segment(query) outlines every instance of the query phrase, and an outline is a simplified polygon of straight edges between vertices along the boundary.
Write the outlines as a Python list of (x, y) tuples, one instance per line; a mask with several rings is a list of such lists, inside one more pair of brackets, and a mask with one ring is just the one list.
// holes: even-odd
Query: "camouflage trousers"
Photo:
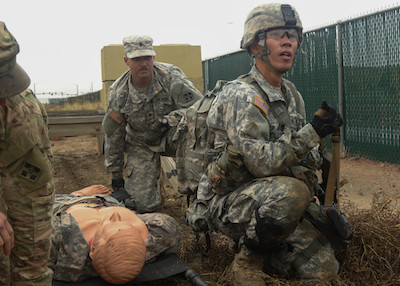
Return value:
[(0, 285), (52, 285), (53, 271), (47, 267), (50, 251), (50, 237), (52, 230), (52, 225), (51, 212), (54, 199), (54, 186), (52, 180), (46, 184), (34, 190), (26, 187), (25, 179), (7, 169), (1, 168), (1, 182), (0, 199), (3, 203), (1, 211), (6, 213), (12, 227), (13, 227), (15, 244), (10, 256), (5, 256), (0, 250)]
[(133, 207), (137, 213), (151, 212), (155, 210), (161, 203), (160, 183), (159, 181), (161, 170), (160, 153), (149, 150), (147, 146), (134, 146), (127, 144), (127, 160), (126, 171), (125, 188), (130, 197), (125, 202), (129, 207)]
[[(188, 220), (191, 225), (205, 225), (200, 222), (201, 218), (205, 218), (210, 229), (219, 231), (238, 242), (240, 246), (248, 251), (248, 256), (252, 253), (244, 244), (245, 238), (260, 242), (256, 232), (256, 211), (260, 217), (284, 229), (292, 229), (291, 233), (287, 233), (281, 238), (285, 246), (280, 251), (269, 253), (265, 260), (266, 267), (288, 276), (296, 276), (302, 278), (331, 278), (337, 274), (339, 265), (335, 257), (334, 252), (329, 243), (321, 244), (317, 253), (305, 262), (300, 264), (295, 262), (299, 261), (298, 256), (302, 256), (305, 250), (319, 238), (320, 234), (308, 221), (301, 219), (305, 210), (309, 207), (312, 195), (308, 187), (300, 180), (289, 177), (270, 177), (256, 180), (240, 187), (227, 195), (215, 195), (208, 201), (195, 201), (187, 211)], [(276, 232), (276, 229), (271, 229), (271, 235)]]

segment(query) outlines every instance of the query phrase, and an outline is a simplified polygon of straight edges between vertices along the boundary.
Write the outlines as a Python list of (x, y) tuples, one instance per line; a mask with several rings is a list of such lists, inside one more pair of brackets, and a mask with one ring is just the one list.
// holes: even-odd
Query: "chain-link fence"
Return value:
[[(400, 164), (400, 46), (398, 42), (400, 38), (400, 6), (371, 14), (304, 33), (302, 48), (298, 53), (295, 66), (284, 76), (294, 82), (304, 98), (309, 121), (324, 99), (342, 112), (345, 121), (342, 134), (342, 141), (347, 152), (353, 155), (358, 155), (372, 159)], [(252, 61), (245, 51), (240, 51), (204, 61), (203, 66), (205, 85), (205, 90), (211, 90), (218, 79), (232, 80), (250, 70)]]

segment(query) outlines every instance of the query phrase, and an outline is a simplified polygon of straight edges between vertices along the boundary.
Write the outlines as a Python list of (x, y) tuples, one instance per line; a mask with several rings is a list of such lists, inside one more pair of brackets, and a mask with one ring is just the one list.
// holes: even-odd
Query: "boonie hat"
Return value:
[(30, 79), (26, 72), (22, 68), (16, 61), (16, 56), (19, 52), (19, 46), (16, 40), (13, 36), (8, 30), (4, 22), (0, 22), (0, 99), (8, 98), (19, 93), (23, 91), (28, 87), (30, 83)]
[(155, 56), (156, 54), (153, 48), (152, 43), (153, 45), (153, 40), (151, 37), (144, 35), (131, 35), (133, 36), (124, 37), (123, 42), (125, 53), (128, 58), (134, 58), (144, 56)]

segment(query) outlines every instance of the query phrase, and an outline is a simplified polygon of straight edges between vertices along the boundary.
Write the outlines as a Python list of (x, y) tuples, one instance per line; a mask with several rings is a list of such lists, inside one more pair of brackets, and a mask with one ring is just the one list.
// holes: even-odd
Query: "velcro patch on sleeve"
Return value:
[(109, 117), (114, 120), (117, 124), (121, 124), (124, 120), (117, 112), (113, 111), (109, 114)]
[(255, 94), (254, 105), (257, 106), (265, 115), (266, 116), (268, 115), (269, 107), (269, 105), (260, 97), (256, 95)]

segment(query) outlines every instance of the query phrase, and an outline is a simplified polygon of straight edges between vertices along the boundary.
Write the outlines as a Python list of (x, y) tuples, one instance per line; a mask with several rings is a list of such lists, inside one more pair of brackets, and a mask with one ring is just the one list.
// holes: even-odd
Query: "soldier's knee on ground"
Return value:
[(256, 286), (265, 286), (265, 280), (264, 282), (265, 273), (262, 271), (264, 258), (263, 257), (250, 252), (243, 249), (241, 249), (239, 253), (236, 254), (233, 261), (229, 268), (232, 284), (235, 286), (245, 286), (249, 285)]
[(297, 225), (297, 220), (283, 222), (273, 217), (268, 216), (261, 218), (258, 209), (255, 213), (257, 223), (256, 221), (255, 229), (258, 240), (248, 238), (247, 235), (244, 239), (244, 244), (250, 249), (254, 251), (259, 252), (266, 254), (273, 252), (280, 251), (284, 246), (283, 242), (295, 229)]
[(299, 266), (296, 270), (297, 276), (302, 279), (318, 279), (328, 281), (332, 280), (338, 274), (339, 270), (339, 263), (336, 258), (333, 250), (329, 243), (324, 245), (325, 246), (321, 246), (320, 250), (315, 254), (306, 262)]

